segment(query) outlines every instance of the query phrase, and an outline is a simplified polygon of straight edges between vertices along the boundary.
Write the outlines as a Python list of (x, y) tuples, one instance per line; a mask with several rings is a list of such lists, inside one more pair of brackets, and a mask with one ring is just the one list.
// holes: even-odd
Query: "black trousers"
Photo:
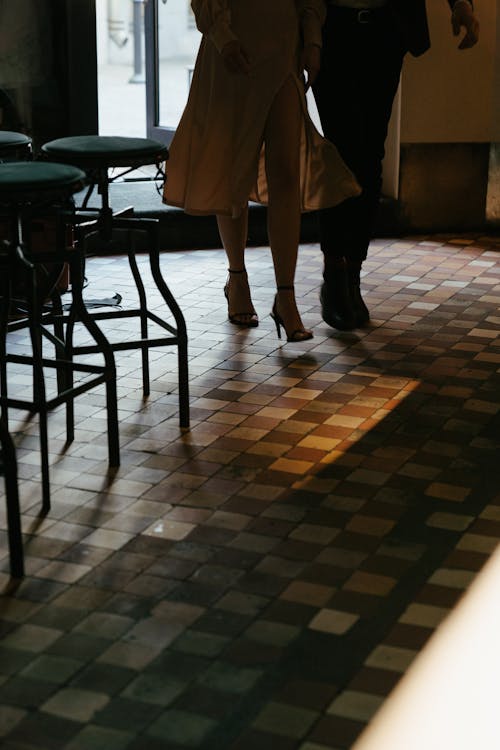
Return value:
[(348, 199), (338, 206), (318, 212), (321, 246), (325, 259), (325, 272), (328, 273), (328, 262), (344, 257), (355, 262), (363, 261), (366, 257), (381, 192), (384, 146), (394, 98), (398, 87), (403, 59), (406, 51), (388, 12), (384, 8), (368, 13), (368, 23), (359, 23), (357, 11), (329, 5), (324, 29), (321, 71), (313, 89), (325, 137), (334, 143), (343, 159), (355, 174), (363, 190), (359, 197)]

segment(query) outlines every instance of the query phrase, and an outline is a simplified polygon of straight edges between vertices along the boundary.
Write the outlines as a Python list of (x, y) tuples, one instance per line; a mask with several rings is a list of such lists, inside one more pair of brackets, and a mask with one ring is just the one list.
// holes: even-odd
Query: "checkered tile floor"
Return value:
[[(321, 321), (318, 297), (322, 263), (318, 246), (301, 247), (296, 290), (305, 325), (314, 329), (315, 339), (301, 344), (280, 343), (269, 315), (275, 289), (269, 248), (249, 249), (247, 265), (261, 322), (257, 329), (241, 330), (229, 324), (223, 295), (226, 261), (222, 251), (171, 252), (161, 257), (165, 276), (186, 317), (190, 339), (191, 431), (182, 433), (178, 426), (176, 354), (172, 348), (152, 352), (152, 395), (142, 399), (140, 363), (136, 353), (117, 354), (122, 466), (114, 476), (107, 472), (104, 393), (97, 389), (78, 398), (76, 441), (64, 451), (64, 410), (50, 415), (52, 511), (41, 518), (37, 422), (13, 410), (10, 425), (17, 444), (28, 575), (19, 585), (9, 581), (4, 503), (0, 506), (0, 742), (5, 750), (177, 750), (188, 748), (247, 750), (344, 750), (350, 747), (497, 546), (500, 532), (499, 432), (500, 376), (500, 241), (497, 237), (435, 237), (374, 241), (362, 285), (373, 317), (371, 327), (348, 333), (334, 332)], [(123, 257), (89, 261), (87, 297), (99, 298), (121, 293), (124, 306), (133, 302), (133, 289)], [(12, 366), (11, 389), (25, 389), (30, 377)], [(131, 335), (134, 322), (121, 320), (109, 337)], [(26, 349), (25, 331), (10, 336), (11, 349)], [(139, 261), (147, 279), (146, 258)], [(152, 291), (153, 306), (162, 307)]]

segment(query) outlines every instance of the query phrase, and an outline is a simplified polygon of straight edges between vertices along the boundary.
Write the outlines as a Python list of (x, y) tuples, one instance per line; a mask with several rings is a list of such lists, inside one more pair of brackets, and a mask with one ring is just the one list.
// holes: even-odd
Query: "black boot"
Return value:
[(355, 315), (351, 300), (349, 286), (349, 278), (346, 264), (343, 260), (339, 260), (334, 267), (329, 267), (324, 274), (324, 282), (321, 288), (320, 297), (322, 317), (325, 322), (330, 326), (339, 330), (353, 330), (356, 326)]
[(369, 322), (370, 318), (369, 311), (361, 295), (360, 288), (360, 283), (361, 261), (352, 261), (347, 263), (347, 270), (349, 294), (354, 314), (355, 323), (355, 327), (363, 327)]

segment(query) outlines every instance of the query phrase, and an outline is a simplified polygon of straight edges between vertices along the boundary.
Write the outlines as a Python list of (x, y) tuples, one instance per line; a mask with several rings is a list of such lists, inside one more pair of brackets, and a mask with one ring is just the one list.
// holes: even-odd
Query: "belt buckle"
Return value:
[(357, 16), (357, 20), (359, 24), (369, 24), (370, 22), (370, 10), (368, 9), (362, 9), (364, 10), (359, 10)]

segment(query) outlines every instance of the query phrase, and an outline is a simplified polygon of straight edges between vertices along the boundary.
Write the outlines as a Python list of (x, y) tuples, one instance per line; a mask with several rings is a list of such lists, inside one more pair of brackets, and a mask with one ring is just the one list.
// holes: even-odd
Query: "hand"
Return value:
[(227, 70), (233, 74), (248, 75), (250, 71), (250, 60), (246, 52), (238, 40), (234, 40), (227, 43), (223, 48), (221, 52), (224, 64)]
[(307, 82), (305, 88), (305, 92), (309, 89), (316, 79), (320, 70), (321, 64), (321, 50), (319, 46), (314, 44), (307, 44), (304, 48), (302, 53), (301, 64), (302, 69), (306, 71), (307, 75)]
[(454, 35), (458, 36), (462, 28), (465, 28), (465, 33), (458, 47), (461, 50), (473, 47), (477, 42), (479, 38), (479, 23), (469, 2), (464, 2), (461, 0), (455, 4), (452, 14), (452, 26)]

